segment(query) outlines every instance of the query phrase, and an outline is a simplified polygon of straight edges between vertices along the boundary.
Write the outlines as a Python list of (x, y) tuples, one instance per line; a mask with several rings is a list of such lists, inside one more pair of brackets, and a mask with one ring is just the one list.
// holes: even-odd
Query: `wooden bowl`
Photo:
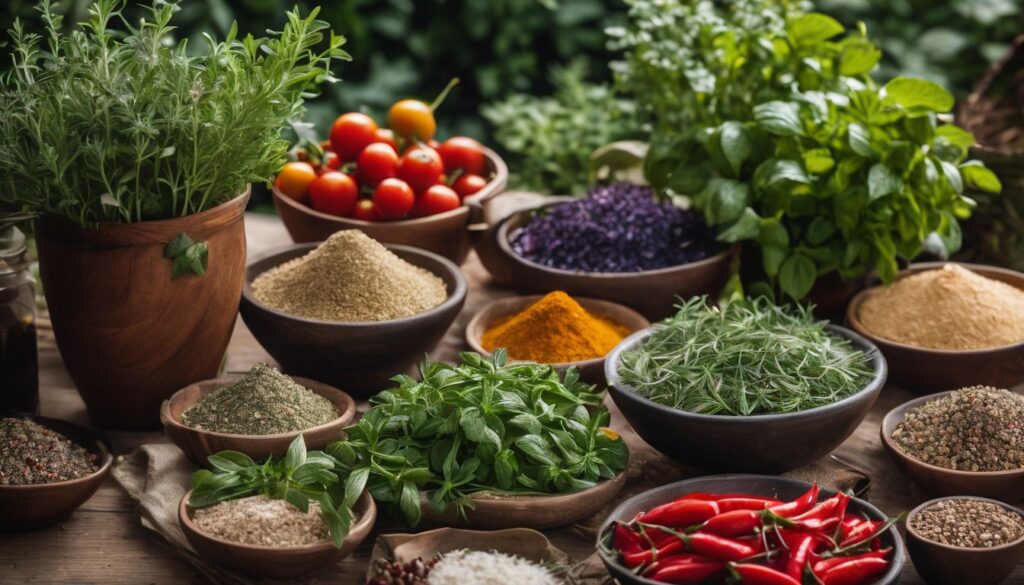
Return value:
[[(489, 356), (491, 352), (487, 351), (482, 344), (482, 336), (493, 324), (504, 318), (521, 312), (542, 298), (542, 294), (504, 298), (493, 301), (484, 306), (469, 322), (466, 329), (466, 340), (471, 348), (482, 355)], [(637, 312), (620, 304), (596, 299), (576, 298), (577, 302), (591, 314), (602, 317), (627, 328), (631, 333), (650, 326), (650, 322)], [(579, 371), (581, 379), (588, 383), (604, 387), (606, 383), (604, 372), (605, 356), (588, 360), (550, 364), (562, 373), (570, 367), (576, 367)]]
[(241, 316), (257, 340), (283, 368), (287, 373), (321, 381), (342, 388), (357, 398), (365, 398), (386, 387), (394, 375), (408, 372), (423, 356), (437, 345), (462, 308), (468, 287), (465, 277), (456, 265), (449, 260), (433, 253), (405, 246), (387, 245), (389, 249), (405, 261), (434, 273), (444, 281), (449, 297), (439, 305), (419, 314), (397, 320), (366, 322), (339, 322), (308, 319), (284, 313), (261, 304), (254, 299), (251, 283), (260, 274), (287, 261), (304, 255), (317, 247), (320, 243), (304, 243), (274, 249), (250, 262), (247, 268), (240, 309)]
[(845, 338), (870, 357), (874, 376), (860, 391), (835, 403), (798, 412), (741, 416), (699, 414), (675, 409), (641, 396), (619, 380), (618, 369), (622, 354), (637, 347), (655, 328), (646, 329), (627, 338), (608, 355), (605, 365), (610, 394), (632, 427), (644, 440), (663, 453), (687, 465), (705, 470), (779, 473), (801, 467), (826, 455), (848, 438), (868, 413), (885, 383), (887, 370), (885, 358), (870, 342), (852, 331), (833, 325), (826, 325), (829, 331)]
[(370, 533), (376, 520), (376, 506), (368, 491), (364, 491), (353, 507), (355, 518), (348, 534), (343, 540), (341, 549), (336, 548), (330, 539), (302, 546), (261, 546), (241, 544), (215, 537), (201, 531), (194, 522), (194, 510), (187, 505), (191, 490), (185, 494), (179, 505), (179, 524), (190, 544), (200, 556), (228, 568), (253, 576), (281, 579), (295, 579), (321, 571), (350, 555)]
[(1004, 503), (984, 498), (958, 496), (953, 498), (940, 498), (923, 503), (909, 513), (906, 522), (907, 549), (916, 570), (927, 583), (934, 585), (993, 585), (1003, 582), (1024, 559), (1024, 537), (1005, 545), (988, 548), (968, 548), (946, 545), (926, 539), (912, 527), (912, 520), (923, 509), (944, 499), (969, 499), (988, 502), (1002, 506), (1008, 510), (1024, 516), (1024, 511)]
[(493, 177), (480, 191), (466, 199), (466, 204), (457, 209), (427, 217), (387, 222), (370, 222), (322, 213), (281, 193), (275, 186), (272, 190), (275, 208), (295, 243), (320, 242), (335, 232), (346, 229), (359, 229), (371, 237), (383, 243), (412, 246), (436, 253), (458, 264), (464, 262), (471, 247), (470, 237), (467, 226), (478, 220), (474, 211), (487, 200), (504, 190), (508, 179), (508, 169), (505, 163), (494, 151), (485, 148), (486, 173)]
[[(597, 548), (600, 557), (611, 575), (622, 585), (662, 585), (657, 582), (637, 575), (620, 563), (614, 554), (610, 552), (615, 522), (629, 522), (638, 514), (691, 492), (740, 493), (774, 497), (785, 500), (794, 499), (810, 489), (810, 483), (788, 478), (758, 475), (736, 475), (728, 474), (699, 477), (676, 482), (641, 493), (625, 501), (610, 514), (598, 531)], [(891, 563), (887, 571), (876, 581), (863, 585), (891, 585), (897, 583), (904, 563), (904, 546), (897, 529), (894, 525), (881, 535), (883, 547), (892, 547)], [(847, 510), (875, 520), (886, 520), (886, 514), (866, 501), (852, 496)], [(833, 497), (834, 491), (822, 488), (818, 499)]]
[(353, 421), (356, 410), (354, 401), (351, 396), (331, 386), (300, 377), (293, 378), (296, 382), (317, 394), (328, 399), (338, 410), (339, 416), (331, 422), (299, 431), (267, 435), (248, 435), (216, 432), (198, 429), (185, 425), (182, 419), (183, 413), (201, 399), (218, 389), (236, 382), (240, 376), (234, 376), (194, 383), (178, 391), (162, 404), (160, 414), (166, 435), (198, 466), (207, 468), (207, 457), (223, 450), (231, 450), (243, 453), (258, 461), (264, 460), (269, 456), (278, 457), (283, 456), (291, 442), (301, 433), (309, 450), (319, 450), (331, 442), (343, 439), (345, 435), (343, 429)]
[(921, 406), (925, 403), (949, 395), (951, 391), (938, 394), (926, 396), (909, 401), (889, 411), (883, 419), (880, 429), (881, 438), (886, 450), (900, 469), (916, 483), (930, 493), (943, 496), (962, 495), (981, 496), (1013, 503), (1024, 501), (1024, 468), (1014, 470), (987, 472), (973, 472), (947, 469), (924, 462), (902, 451), (893, 439), (892, 435), (899, 423), (903, 421), (908, 411)]
[(111, 444), (105, 436), (92, 429), (66, 421), (32, 414), (13, 413), (3, 415), (30, 419), (39, 424), (60, 433), (77, 445), (98, 456), (96, 472), (79, 479), (45, 484), (27, 485), (0, 485), (0, 532), (21, 532), (41, 529), (65, 520), (80, 506), (92, 497), (109, 473), (113, 460)]
[[(987, 385), (999, 388), (1010, 388), (1024, 380), (1024, 342), (1000, 347), (975, 350), (942, 350), (923, 348), (885, 339), (874, 334), (864, 326), (859, 317), (860, 308), (869, 296), (877, 292), (879, 286), (860, 292), (851, 302), (846, 315), (847, 321), (851, 327), (877, 345), (889, 363), (892, 381), (897, 385), (919, 393), (931, 393), (977, 385)], [(959, 265), (986, 277), (1024, 289), (1024, 274), (1002, 268), (970, 264)], [(901, 278), (925, 271), (941, 268), (946, 262), (914, 264), (896, 277)]]
[(450, 505), (442, 512), (437, 511), (429, 500), (421, 492), (421, 505), (424, 519), (435, 523), (453, 526), (492, 530), (521, 527), (539, 530), (569, 525), (592, 516), (597, 513), (620, 492), (626, 481), (626, 473), (622, 472), (612, 479), (599, 482), (592, 488), (573, 493), (549, 495), (512, 496), (501, 494), (478, 493), (470, 496), (475, 505), (475, 510), (467, 509), (465, 519), (459, 516), (454, 505)]
[(497, 226), (496, 238), (500, 259), (511, 278), (509, 283), (521, 292), (542, 293), (561, 290), (575, 297), (586, 297), (611, 301), (634, 308), (649, 319), (656, 320), (672, 315), (678, 300), (706, 294), (715, 299), (730, 276), (731, 261), (735, 248), (729, 248), (717, 254), (702, 260), (668, 268), (636, 272), (610, 273), (577, 272), (548, 267), (523, 258), (511, 250), (510, 237), (527, 222), (536, 210), (562, 203), (553, 203), (531, 210), (515, 212)]

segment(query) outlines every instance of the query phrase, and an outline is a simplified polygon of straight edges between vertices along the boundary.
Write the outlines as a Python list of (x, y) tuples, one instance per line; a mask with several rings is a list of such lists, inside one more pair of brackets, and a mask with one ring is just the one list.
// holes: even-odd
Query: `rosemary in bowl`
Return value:
[(861, 390), (874, 377), (870, 354), (858, 349), (847, 339), (829, 330), (804, 307), (781, 307), (764, 298), (733, 302), (720, 309), (709, 304), (705, 296), (683, 302), (675, 315), (659, 323), (648, 337), (634, 349), (623, 352), (618, 369), (619, 380), (636, 393), (655, 402), (680, 410), (701, 414), (743, 416), (797, 412), (828, 405), (846, 398)]

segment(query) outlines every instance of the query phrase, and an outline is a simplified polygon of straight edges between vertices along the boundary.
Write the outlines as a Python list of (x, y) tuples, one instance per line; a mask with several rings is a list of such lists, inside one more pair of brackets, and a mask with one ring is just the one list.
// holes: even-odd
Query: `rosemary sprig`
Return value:
[(823, 322), (816, 321), (807, 307), (783, 308), (763, 298), (730, 303), (721, 310), (710, 306), (704, 296), (680, 304), (676, 315), (665, 320), (638, 348), (623, 354), (619, 374), (623, 382), (653, 401), (681, 410), (703, 414), (744, 415), (794, 412), (826, 405), (848, 397), (863, 387), (872, 376), (870, 356), (853, 348), (850, 342), (825, 330)]

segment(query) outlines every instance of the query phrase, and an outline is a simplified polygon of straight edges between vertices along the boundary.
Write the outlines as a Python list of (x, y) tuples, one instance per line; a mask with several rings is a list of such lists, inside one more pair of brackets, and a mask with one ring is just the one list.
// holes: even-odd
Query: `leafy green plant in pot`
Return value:
[(35, 216), (41, 275), (57, 341), (65, 363), (95, 422), (105, 427), (137, 428), (157, 426), (160, 402), (183, 385), (216, 375), (233, 327), (243, 281), (245, 250), (243, 213), (252, 181), (268, 181), (285, 160), (288, 146), (280, 131), (301, 114), (309, 91), (330, 77), (331, 60), (347, 58), (341, 37), (326, 34), (327, 24), (293, 10), (283, 30), (265, 38), (236, 38), (234, 27), (223, 42), (208, 38), (206, 50), (192, 51), (172, 41), (172, 21), (178, 2), (155, 0), (147, 18), (133, 25), (122, 18), (120, 0), (98, 0), (90, 6), (89, 19), (68, 33), (48, 0), (39, 6), (48, 30), (43, 36), (26, 33), (19, 22), (10, 30), (15, 65), (1, 80), (5, 112), (0, 121), (0, 213), (12, 217)]

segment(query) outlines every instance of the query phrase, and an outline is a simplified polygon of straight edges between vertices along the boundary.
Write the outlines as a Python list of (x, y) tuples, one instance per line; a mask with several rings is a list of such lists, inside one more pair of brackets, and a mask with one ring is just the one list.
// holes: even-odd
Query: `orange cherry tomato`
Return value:
[(309, 194), (311, 205), (315, 210), (338, 216), (346, 216), (350, 214), (358, 198), (358, 185), (347, 175), (337, 171), (327, 171), (318, 177), (309, 187)]
[(430, 105), (419, 100), (411, 99), (405, 99), (397, 102), (391, 106), (388, 115), (388, 122), (390, 127), (399, 137), (409, 140), (417, 139), (425, 142), (431, 140), (436, 132), (436, 121)]
[(308, 194), (308, 190), (311, 183), (317, 178), (317, 174), (313, 166), (305, 162), (288, 162), (282, 168), (275, 180), (275, 185), (277, 189), (287, 196), (298, 201), (306, 201)]
[(353, 161), (365, 147), (374, 142), (378, 128), (376, 122), (367, 115), (357, 112), (349, 112), (338, 117), (332, 125), (330, 136), (331, 149), (337, 153), (345, 161)]

